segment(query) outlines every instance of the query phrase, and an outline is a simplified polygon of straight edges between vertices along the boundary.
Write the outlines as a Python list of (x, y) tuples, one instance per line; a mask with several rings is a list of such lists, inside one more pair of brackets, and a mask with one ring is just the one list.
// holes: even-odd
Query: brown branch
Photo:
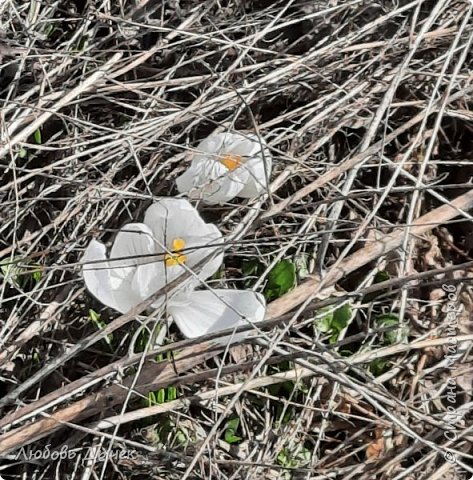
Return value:
[(84, 419), (124, 402), (129, 392), (129, 388), (133, 385), (133, 392), (140, 396), (159, 389), (169, 384), (179, 376), (178, 372), (185, 372), (215, 355), (215, 351), (205, 351), (207, 346), (203, 349), (197, 346), (185, 350), (181, 356), (173, 362), (165, 361), (157, 363), (149, 360), (145, 362), (137, 379), (132, 374), (119, 384), (115, 384), (96, 393), (91, 394), (45, 418), (15, 429), (0, 437), (0, 456), (4, 456), (15, 450), (38, 440), (72, 422), (78, 422)]
[[(393, 250), (400, 247), (403, 241), (405, 233), (405, 228), (397, 228), (392, 233), (352, 254), (330, 271), (323, 280), (315, 276), (307, 280), (290, 292), (271, 303), (268, 307), (267, 318), (276, 318), (299, 306), (315, 294), (323, 287), (328, 287), (333, 285), (342, 278), (350, 273)], [(467, 210), (473, 207), (473, 190), (456, 198), (449, 205), (445, 204), (433, 210), (419, 218), (410, 227), (410, 235), (420, 235), (429, 231), (436, 227), (449, 221), (459, 215), (459, 210)]]

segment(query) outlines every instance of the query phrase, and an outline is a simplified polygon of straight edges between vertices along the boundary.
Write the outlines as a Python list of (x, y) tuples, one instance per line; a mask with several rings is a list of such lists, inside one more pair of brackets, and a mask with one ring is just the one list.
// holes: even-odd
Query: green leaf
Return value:
[(172, 401), (176, 399), (177, 397), (177, 391), (176, 387), (171, 386), (167, 388), (167, 397), (168, 401)]
[(307, 277), (309, 275), (308, 256), (307, 254), (300, 254), (295, 260), (295, 265), (297, 273), (299, 279), (303, 279)]
[(352, 310), (350, 304), (346, 303), (333, 312), (333, 316), (332, 327), (340, 333), (348, 324), (352, 316)]
[(189, 436), (181, 429), (177, 429), (175, 436), (176, 440), (176, 441), (179, 445), (183, 446), (187, 444), (189, 440)]
[(242, 273), (246, 276), (252, 275), (256, 275), (261, 268), (261, 263), (257, 260), (247, 260), (242, 262)]
[(382, 326), (386, 326), (397, 325), (399, 322), (399, 315), (396, 313), (388, 313), (386, 314), (381, 314), (376, 317), (375, 321), (377, 325)]
[(325, 309), (325, 313), (323, 313), (321, 317), (315, 319), (315, 325), (318, 330), (323, 333), (331, 334), (329, 341), (332, 344), (336, 342), (341, 332), (347, 327), (352, 315), (352, 310), (350, 305), (347, 303), (335, 310)]
[(49, 38), (50, 37), (51, 37), (55, 30), (55, 28), (53, 24), (48, 24), (50, 25), (47, 25), (44, 31), (44, 35)]
[(89, 43), (89, 38), (86, 36), (82, 36), (84, 37), (81, 37), (78, 43), (77, 49), (80, 51), (82, 51), (86, 49)]
[[(381, 327), (399, 326), (399, 316), (395, 313), (389, 313), (380, 315), (375, 318), (375, 323), (377, 327)], [(398, 333), (399, 329), (395, 329), (384, 333), (385, 344), (390, 345), (397, 343), (398, 339)], [(405, 325), (401, 327), (399, 334), (400, 336), (400, 342), (404, 343), (408, 340), (409, 331), (408, 327)]]
[(264, 291), (266, 298), (271, 299), (279, 298), (293, 288), (296, 283), (296, 269), (294, 264), (288, 260), (282, 260), (277, 263), (269, 273), (268, 277), (268, 281)]
[(292, 454), (287, 448), (283, 448), (277, 455), (277, 462), (282, 466), (286, 468), (296, 468), (311, 461), (311, 451), (305, 447), (303, 447), (298, 451)]
[(390, 275), (387, 271), (381, 270), (375, 274), (374, 281), (375, 284), (383, 282), (388, 280), (392, 277)]
[(37, 144), (41, 145), (42, 143), (42, 138), (41, 131), (42, 130), (38, 129), (34, 132), (34, 139)]
[(241, 270), (244, 277), (243, 282), (243, 287), (246, 289), (251, 289), (255, 283), (256, 279), (264, 270), (264, 265), (255, 259), (251, 260), (247, 260), (242, 262)]
[(225, 269), (222, 265), (211, 277), (211, 280), (219, 280), (224, 278)]
[(149, 392), (147, 402), (149, 407), (150, 406), (159, 404), (163, 404), (169, 401), (175, 400), (177, 397), (177, 389), (172, 386), (171, 387), (163, 388), (153, 392)]
[(322, 333), (327, 333), (331, 332), (332, 328), (333, 316), (333, 310), (329, 308), (324, 308), (326, 309), (321, 309), (322, 317), (318, 313), (314, 323), (317, 329)]
[(225, 434), (225, 442), (229, 444), (233, 444), (238, 442), (242, 440), (242, 438), (236, 435), (234, 435), (230, 433), (227, 431)]
[(157, 403), (155, 392), (152, 392), (152, 391), (148, 393), (147, 398), (147, 402), (149, 407), (156, 405)]
[(379, 376), (384, 373), (389, 369), (389, 363), (387, 360), (381, 359), (376, 359), (371, 362), (369, 368), (370, 372), (375, 376)]
[(300, 460), (301, 462), (306, 463), (311, 461), (312, 454), (310, 450), (307, 448), (304, 447), (297, 453), (296, 458)]
[(97, 325), (97, 326), (102, 327), (101, 315), (97, 312), (96, 313), (93, 309), (89, 309), (89, 317), (92, 322)]
[(27, 157), (28, 153), (28, 151), (23, 147), (21, 147), (19, 153), (19, 157), (22, 158), (22, 159)]
[[(389, 273), (387, 271), (381, 270), (376, 273), (374, 278), (373, 283), (376, 284), (389, 280), (391, 278)], [(383, 294), (387, 290), (383, 290), (374, 292), (368, 294), (363, 297), (363, 302), (366, 303), (374, 301), (377, 297)]]
[(288, 468), (292, 467), (292, 462), (291, 462), (288, 449), (284, 448), (278, 453), (277, 458), (277, 462), (282, 466)]
[(309, 389), (307, 385), (305, 384), (303, 380), (299, 380), (295, 385), (296, 389), (305, 394), (307, 394), (309, 393)]
[(165, 389), (161, 389), (157, 392), (156, 396), (156, 400), (158, 404), (162, 404), (166, 402), (166, 391)]
[(237, 417), (230, 419), (227, 423), (224, 438), (225, 442), (229, 443), (230, 444), (236, 443), (241, 440), (242, 440), (242, 438), (236, 435), (237, 430), (239, 426), (240, 421), (238, 417)]
[(23, 269), (18, 265), (22, 259), (16, 256), (3, 259), (0, 263), (0, 268), (1, 274), (5, 279), (7, 283), (16, 288), (21, 288), (24, 282), (23, 273)]
[[(101, 315), (97, 312), (96, 313), (93, 309), (89, 309), (89, 318), (93, 324), (98, 328), (96, 329), (102, 330), (106, 326), (105, 322), (101, 319)], [(113, 334), (108, 334), (103, 340), (107, 343), (110, 348), (112, 348), (112, 346)]]
[(39, 269), (32, 272), (32, 276), (33, 280), (37, 283), (41, 280), (42, 276), (42, 271), (43, 270)]
[(145, 350), (150, 337), (150, 333), (147, 327), (139, 327), (141, 331), (140, 332), (137, 336), (133, 348), (134, 353), (138, 353), (146, 351)]
[[(0, 262), (0, 275), (4, 277), (9, 284), (17, 288), (25, 288), (28, 284), (30, 278), (37, 283), (42, 279), (42, 266), (38, 264), (27, 264), (20, 256), (16, 256), (12, 258), (8, 257), (1, 261)], [(31, 267), (35, 267), (35, 270), (31, 270)]]

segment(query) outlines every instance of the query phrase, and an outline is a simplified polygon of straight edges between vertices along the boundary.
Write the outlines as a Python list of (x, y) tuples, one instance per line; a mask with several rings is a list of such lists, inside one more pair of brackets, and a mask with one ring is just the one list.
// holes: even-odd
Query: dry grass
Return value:
[[(0, 175), (0, 255), (3, 277), (0, 287), (0, 456), (0, 479), (83, 479), (464, 479), (473, 477), (472, 425), (472, 260), (473, 92), (473, 3), (465, 0), (239, 1), (36, 1), (0, 0), (0, 100), (1, 110)], [(269, 304), (267, 320), (249, 343), (229, 349), (214, 346), (211, 337), (186, 342), (158, 313), (147, 310), (151, 299), (122, 316), (102, 306), (84, 290), (79, 263), (84, 248), (93, 237), (109, 242), (123, 223), (139, 219), (156, 196), (176, 195), (174, 180), (185, 168), (198, 141), (216, 129), (254, 131), (267, 140), (274, 159), (271, 189), (263, 198), (213, 208), (198, 206), (206, 219), (217, 223), (226, 237), (225, 270), (214, 285), (263, 290), (272, 267), (285, 258), (298, 265), (298, 286)], [(320, 330), (320, 319), (348, 304), (349, 322), (334, 338)], [(39, 452), (47, 446), (54, 452), (66, 446), (74, 459), (26, 459), (17, 452)], [(159, 318), (158, 340), (139, 347), (141, 324), (151, 329)], [(109, 450), (134, 453), (125, 458), (85, 459)], [(99, 312), (107, 327), (99, 328), (89, 319), (89, 309)], [(165, 401), (149, 406), (149, 394), (160, 389)], [(400, 323), (390, 327), (380, 321), (388, 315)], [(239, 420), (233, 443), (228, 439)], [(250, 275), (244, 267), (258, 265)]]

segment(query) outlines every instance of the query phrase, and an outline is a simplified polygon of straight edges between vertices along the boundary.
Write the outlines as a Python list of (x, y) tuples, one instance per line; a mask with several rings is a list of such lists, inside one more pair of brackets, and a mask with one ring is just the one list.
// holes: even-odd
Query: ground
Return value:
[[(436, 0), (225, 1), (75, 0), (50, 2), (6, 0), (0, 2), (0, 203), (0, 478), (67, 479), (466, 479), (472, 477), (472, 367), (473, 169), (472, 1)], [(255, 290), (267, 299), (266, 319), (245, 340), (228, 349), (208, 337), (187, 340), (164, 313), (144, 307), (125, 315), (103, 305), (84, 286), (81, 258), (93, 238), (110, 246), (122, 225), (142, 220), (147, 207), (163, 196), (177, 196), (175, 179), (187, 169), (199, 142), (215, 132), (253, 133), (267, 143), (273, 161), (269, 188), (260, 196), (213, 205), (192, 201), (204, 219), (217, 225), (226, 240), (223, 266), (210, 280), (210, 287)]]

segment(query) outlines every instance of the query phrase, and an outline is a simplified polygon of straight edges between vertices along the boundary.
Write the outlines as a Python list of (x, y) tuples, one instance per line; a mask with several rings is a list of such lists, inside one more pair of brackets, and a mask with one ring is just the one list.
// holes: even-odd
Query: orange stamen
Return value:
[(220, 160), (222, 164), (232, 171), (239, 167), (241, 164), (241, 156), (239, 155), (226, 154), (223, 159)]
[(175, 238), (172, 243), (172, 253), (166, 254), (164, 257), (165, 265), (168, 267), (185, 264), (187, 260), (187, 256), (180, 253), (184, 248), (186, 244), (184, 239), (180, 238)]

